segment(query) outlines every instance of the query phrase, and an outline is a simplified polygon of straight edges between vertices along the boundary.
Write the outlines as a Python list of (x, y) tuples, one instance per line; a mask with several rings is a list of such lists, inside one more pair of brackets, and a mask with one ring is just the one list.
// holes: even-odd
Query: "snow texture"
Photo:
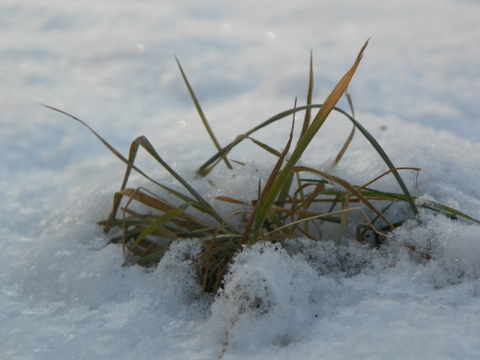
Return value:
[[(249, 359), (480, 359), (480, 225), (426, 212), (395, 230), (393, 240), (376, 249), (355, 241), (352, 234), (340, 239), (327, 229), (320, 242), (293, 238), (277, 244), (262, 243), (245, 249), (235, 259), (218, 296), (202, 295), (189, 259), (199, 254), (199, 244), (191, 239), (176, 242), (156, 268), (123, 267), (122, 247), (108, 244), (109, 239), (96, 223), (108, 215), (113, 195), (120, 185), (125, 167), (81, 125), (38, 104), (56, 106), (86, 121), (124, 154), (134, 137), (146, 134), (162, 156), (208, 198), (223, 195), (247, 201), (255, 198), (258, 180), (267, 177), (274, 158), (245, 142), (231, 156), (238, 161), (256, 160), (231, 172), (220, 167), (206, 180), (195, 178), (195, 169), (214, 152), (185, 89), (173, 55), (179, 58), (222, 144), (279, 112), (292, 107), (295, 95), (303, 104), (307, 86), (309, 53), (313, 50), (316, 85), (315, 102), (321, 102), (351, 64), (367, 38), (372, 38), (350, 87), (359, 121), (377, 138), (396, 166), (420, 167), (421, 173), (401, 172), (407, 185), (422, 201), (434, 200), (480, 219), (480, 67), (480, 3), (476, 1), (345, 1), (185, 1), (48, 1), (23, 3), (5, 0), (0, 5), (0, 187), (0, 359)], [(310, 166), (331, 171), (358, 185), (386, 171), (386, 166), (359, 132), (338, 168), (330, 165), (351, 129), (349, 121), (333, 114), (301, 160)], [(285, 144), (290, 128), (290, 118), (256, 136), (279, 150)], [(165, 183), (174, 183), (146, 154), (139, 155), (138, 165)], [(400, 191), (392, 177), (385, 177), (375, 184), (384, 191)], [(394, 220), (409, 216), (408, 207), (398, 207), (389, 214)], [(140, 176), (131, 176), (133, 186), (146, 184)], [(363, 220), (360, 214), (351, 215), (352, 227)], [(226, 204), (215, 204), (223, 214), (232, 211)], [(419, 251), (414, 255), (404, 244), (415, 246)], [(419, 255), (423, 250), (431, 255), (430, 261)]]

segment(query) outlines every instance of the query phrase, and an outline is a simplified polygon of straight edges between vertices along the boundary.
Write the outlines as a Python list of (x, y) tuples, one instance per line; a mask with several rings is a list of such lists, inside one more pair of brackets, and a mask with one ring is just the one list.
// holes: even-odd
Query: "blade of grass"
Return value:
[(274, 149), (268, 145), (262, 142), (251, 137), (248, 137), (248, 139), (252, 141), (252, 142), (266, 151), (270, 153), (275, 156), (279, 157), (281, 154), (280, 152)]
[[(223, 219), (197, 191), (185, 180), (170, 167), (158, 154), (145, 136), (140, 136), (132, 142), (130, 147), (129, 158), (128, 160), (104, 139), (94, 130), (84, 122), (78, 118), (62, 110), (47, 105), (41, 104), (49, 109), (65, 115), (79, 122), (94, 134), (110, 151), (127, 165), (127, 169), (125, 175), (122, 185), (122, 189), (125, 188), (128, 178), (132, 169), (133, 169), (146, 178), (155, 184), (166, 190), (171, 192), (196, 206), (197, 208), (213, 217), (218, 223), (223, 223)], [(154, 180), (133, 164), (139, 146), (143, 147), (154, 159), (158, 162), (181, 184), (185, 187), (185, 188), (196, 200), (190, 199), (182, 194), (175, 191)], [(115, 207), (113, 211), (117, 211)]]
[[(152, 193), (148, 189), (142, 188), (135, 189), (129, 188), (120, 191), (121, 194), (127, 196), (132, 199), (148, 207), (165, 213), (177, 207), (164, 199)], [(191, 230), (197, 230), (209, 228), (212, 228), (213, 226), (204, 220), (197, 217), (189, 213), (181, 213), (176, 221), (183, 224), (187, 228)], [(150, 194), (146, 194), (146, 192)], [(188, 226), (185, 224), (189, 224)]]
[(305, 133), (300, 139), (294, 151), (282, 170), (276, 178), (274, 183), (266, 194), (265, 198), (258, 215), (260, 224), (265, 220), (267, 214), (295, 165), (305, 150), (325, 121), (328, 116), (335, 106), (338, 101), (345, 91), (357, 68), (362, 58), (364, 50), (368, 42), (368, 40), (363, 47), (357, 58), (352, 66), (337, 84), (328, 97), (313, 120), (312, 123)]
[[(309, 78), (309, 82), (307, 94), (307, 100), (306, 105), (310, 105), (313, 103), (312, 102), (314, 83), (313, 59), (313, 53), (311, 50), (310, 57)], [(305, 114), (304, 121), (301, 133), (301, 137), (305, 133), (310, 125), (311, 113), (311, 108), (307, 108)]]
[[(239, 135), (229, 144), (223, 148), (215, 154), (201, 166), (197, 171), (201, 176), (205, 176), (211, 169), (212, 165), (214, 166), (222, 157), (227, 155), (231, 150), (245, 139), (249, 138), (250, 135), (264, 128), (269, 125), (290, 115), (294, 113), (295, 110), (293, 108), (275, 115), (241, 135)], [(308, 106), (302, 106), (300, 110), (305, 110)], [(321, 107), (313, 105), (312, 108), (317, 107)]]
[[(175, 58), (181, 73), (190, 95), (204, 126), (218, 151), (220, 151), (222, 148), (215, 135), (210, 125), (196, 96), (191, 86), (177, 57), (175, 55)], [(223, 159), (226, 165), (230, 170), (232, 167), (226, 156), (224, 156)]]
[(417, 216), (419, 213), (414, 201), (409, 191), (399, 173), (395, 170), (396, 168), (388, 156), (375, 138), (356, 120), (347, 113), (341, 109), (336, 110), (345, 115), (350, 121), (352, 121), (357, 128), (365, 137), (370, 143), (381, 157), (386, 164), (392, 171), (393, 176), (394, 176), (406, 197), (414, 216)]
[(288, 223), (280, 227), (276, 228), (270, 232), (266, 233), (265, 236), (268, 236), (275, 232), (281, 231), (285, 228), (290, 227), (293, 225), (308, 221), (332, 217), (332, 219), (334, 215), (340, 215), (345, 212), (359, 211), (363, 216), (367, 222), (371, 226), (371, 230), (382, 236), (386, 236), (386, 234), (374, 227), (367, 216), (362, 208), (347, 208), (349, 209), (342, 210), (321, 214), (316, 214), (308, 217), (302, 218), (290, 223)]
[[(248, 131), (243, 135), (237, 137), (237, 138), (214, 155), (199, 168), (198, 173), (202, 176), (209, 172), (216, 161), (226, 154), (227, 154), (237, 145), (251, 134), (267, 126), (292, 114), (295, 110), (293, 108), (284, 111), (275, 115)], [(391, 170), (395, 169), (395, 167), (383, 149), (373, 136), (353, 117), (342, 109), (335, 107), (332, 110), (340, 113), (349, 119), (354, 125), (367, 139)], [(397, 171), (392, 171), (394, 177), (404, 193), (405, 193), (406, 197), (414, 216), (418, 215), (418, 210), (407, 188)], [(324, 104), (313, 104), (298, 107), (295, 111), (300, 111), (308, 109), (320, 108), (324, 106)]]
[[(311, 105), (312, 101), (314, 85), (313, 57), (313, 50), (310, 54), (309, 73), (309, 81), (308, 88), (307, 92), (306, 105)], [(293, 181), (293, 173), (286, 180), (282, 189), (280, 192), (277, 200), (280, 206), (284, 206), (283, 205), (287, 198), (291, 188)], [(311, 114), (311, 108), (306, 108), (305, 113), (304, 120), (300, 136), (300, 139), (305, 133), (310, 126)]]
[(389, 227), (393, 229), (394, 227), (376, 207), (372, 205), (370, 201), (363, 196), (355, 187), (345, 180), (335, 176), (322, 171), (302, 166), (298, 166), (293, 169), (293, 171), (308, 172), (314, 173), (321, 176), (326, 179), (340, 185), (350, 192), (350, 193), (356, 197), (362, 202), (371, 210), (381, 218)]
[[(294, 123), (294, 119), (293, 119), (290, 133), (289, 138), (285, 147), (278, 159), (265, 185), (263, 190), (261, 190), (260, 182), (258, 192), (258, 198), (256, 206), (253, 211), (245, 226), (245, 230), (243, 235), (242, 242), (244, 244), (249, 241), (250, 234), (252, 225), (254, 226), (253, 233), (253, 242), (257, 239), (258, 232), (264, 221), (266, 217), (266, 211), (264, 216), (259, 217), (259, 211), (262, 211), (263, 203), (266, 197), (274, 184), (279, 173), (281, 173), (281, 169), (284, 163), (284, 160), (290, 148), (293, 139)], [(269, 207), (273, 204), (273, 200)], [(296, 104), (296, 98), (295, 100), (295, 106)]]
[(442, 211), (448, 214), (449, 213), (463, 218), (469, 220), (478, 224), (480, 224), (480, 221), (470, 216), (450, 207), (441, 204), (430, 200), (426, 201), (425, 201), (420, 205), (423, 207), (436, 211)]
[[(394, 172), (390, 170), (361, 186), (351, 185), (355, 188), (366, 198), (373, 200), (385, 200), (394, 201), (399, 200), (408, 202), (408, 198), (405, 194), (399, 193), (386, 192), (366, 187), (385, 175)], [(460, 211), (434, 201), (429, 200), (420, 203), (419, 206), (438, 212), (442, 212), (448, 215), (461, 217), (461, 218), (480, 224), (480, 221)], [(302, 181), (305, 181), (313, 183), (324, 183), (324, 180), (302, 178)], [(338, 191), (331, 189), (324, 189), (324, 195), (336, 195)], [(419, 168), (400, 167), (394, 170), (408, 170), (419, 171)], [(412, 197), (412, 201), (417, 201), (418, 197)]]
[[(139, 136), (132, 144), (132, 148), (134, 145), (137, 149), (139, 145), (142, 147), (158, 162), (185, 188), (197, 201), (201, 205), (200, 209), (205, 212), (209, 214), (216, 220), (220, 223), (223, 223), (223, 219), (201, 195), (182, 177), (161, 158), (147, 138), (144, 136)], [(196, 205), (194, 202), (192, 205)], [(136, 148), (134, 151), (136, 152)]]
[[(354, 124), (352, 128), (352, 129), (345, 143), (339, 152), (334, 160), (334, 164), (338, 164), (348, 148), (352, 141), (355, 134), (355, 130), (356, 128)], [(350, 109), (353, 118), (355, 118), (355, 112), (351, 95), (348, 91), (348, 86), (345, 92), (345, 96), (347, 99)]]
[[(87, 124), (81, 120), (74, 116), (62, 110), (44, 104), (40, 104), (43, 106), (51, 110), (58, 112), (71, 118), (79, 122), (84, 126), (91, 132), (118, 158), (128, 166), (127, 173), (124, 178), (121, 189), (125, 188), (126, 182), (127, 178), (132, 168), (133, 169), (150, 181), (155, 184), (165, 189), (165, 186), (150, 177), (140, 169), (134, 165), (132, 161), (128, 160), (112, 146)], [(132, 150), (129, 151), (132, 153)], [(167, 190), (170, 191), (171, 189)]]
[(133, 162), (139, 146), (141, 146), (156, 160), (178, 181), (183, 185), (198, 202), (204, 212), (208, 213), (216, 220), (220, 223), (224, 223), (221, 217), (196, 190), (193, 189), (189, 183), (178, 174), (160, 157), (151, 144), (145, 136), (140, 136), (133, 142), (131, 146), (128, 160), (88, 125), (84, 122), (76, 117), (64, 111), (47, 105), (41, 104), (44, 106), (52, 110), (63, 114), (79, 122), (93, 133), (110, 151), (127, 165), (126, 173), (122, 185), (122, 190), (126, 185), (131, 170), (133, 169), (149, 180), (153, 183), (163, 188), (167, 188), (165, 186), (150, 177), (137, 167), (135, 166)]
[[(239, 144), (245, 139), (249, 138), (250, 135), (270, 125), (275, 122), (283, 119), (293, 114), (294, 110), (298, 112), (304, 110), (321, 108), (325, 104), (314, 104), (310, 105), (297, 106), (296, 110), (292, 108), (279, 113), (273, 116), (241, 135), (239, 135), (230, 143), (224, 147), (210, 158), (205, 163), (201, 165), (197, 171), (201, 176), (206, 175), (211, 169), (222, 157), (227, 155), (233, 148)], [(338, 112), (342, 110), (334, 106), (333, 110)], [(343, 111), (340, 112), (344, 115)]]
[(173, 219), (177, 217), (186, 211), (186, 209), (192, 204), (186, 203), (169, 211), (164, 214), (160, 216), (154, 221), (147, 226), (143, 232), (139, 235), (135, 241), (134, 246), (138, 245), (144, 238)]

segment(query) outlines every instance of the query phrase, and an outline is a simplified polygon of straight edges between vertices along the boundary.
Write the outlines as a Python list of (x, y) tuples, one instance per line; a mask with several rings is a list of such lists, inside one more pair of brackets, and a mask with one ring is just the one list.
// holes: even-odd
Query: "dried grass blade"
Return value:
[(323, 177), (328, 180), (338, 184), (343, 187), (356, 197), (362, 202), (371, 210), (377, 215), (393, 230), (394, 227), (379, 210), (352, 185), (345, 180), (335, 176), (322, 171), (306, 167), (296, 167), (292, 170), (298, 172), (302, 171), (314, 173)]
[(168, 211), (175, 207), (171, 204), (158, 197), (153, 197), (141, 191), (141, 188), (136, 189), (130, 188), (126, 188), (118, 192), (121, 194), (137, 201), (150, 208), (164, 212)]
[[(165, 213), (173, 209), (177, 208), (177, 206), (172, 204), (166, 200), (160, 197), (156, 196), (155, 197), (147, 194), (141, 190), (142, 188), (135, 189), (128, 188), (119, 192), (122, 194), (129, 197), (129, 199), (137, 201), (142, 204), (153, 209), (160, 211)], [(196, 230), (208, 228), (212, 228), (212, 225), (201, 219), (189, 213), (184, 212), (175, 219), (173, 221), (179, 225), (192, 230)], [(190, 202), (190, 204), (194, 204), (194, 202)], [(143, 190), (148, 192), (148, 190), (144, 189)]]
[(338, 164), (342, 158), (352, 141), (355, 134), (355, 126), (353, 126), (351, 131), (346, 141), (339, 152), (334, 160), (334, 164)]
[(218, 196), (214, 198), (217, 200), (227, 202), (235, 204), (244, 205), (248, 205), (248, 204), (242, 201), (240, 201), (236, 199), (230, 197), (224, 196)]
[(363, 56), (363, 50), (369, 41), (367, 41), (358, 56), (353, 65), (337, 84), (330, 94), (327, 98), (312, 122), (311, 126), (306, 130), (305, 134), (301, 137), (292, 157), (295, 163), (311, 141), (325, 121), (328, 116), (333, 109), (340, 98), (344, 93), (354, 74)]
[(406, 167), (400, 167), (398, 168), (394, 168), (389, 170), (378, 176), (372, 180), (363, 185), (359, 187), (358, 186), (358, 190), (361, 190), (365, 188), (371, 184), (375, 182), (381, 178), (393, 172), (394, 171), (404, 170), (421, 171), (421, 169), (420, 168)]
[(288, 223), (269, 232), (264, 235), (269, 236), (274, 233), (297, 224), (313, 220), (330, 218), (337, 219), (332, 216), (340, 215), (344, 212), (348, 212), (359, 211), (363, 216), (367, 222), (371, 227), (372, 231), (382, 236), (387, 237), (386, 234), (374, 227), (362, 208), (347, 208), (349, 209), (342, 210), (321, 214), (316, 214), (309, 217), (302, 218), (290, 223)]

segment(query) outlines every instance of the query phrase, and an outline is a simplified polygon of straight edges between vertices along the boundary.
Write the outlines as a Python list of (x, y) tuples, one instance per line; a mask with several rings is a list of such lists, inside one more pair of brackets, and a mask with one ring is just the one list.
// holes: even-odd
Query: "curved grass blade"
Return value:
[[(211, 170), (211, 166), (216, 164), (220, 159), (228, 154), (231, 150), (245, 139), (249, 138), (250, 135), (262, 129), (271, 124), (288, 116), (293, 114), (295, 110), (293, 108), (275, 115), (241, 135), (238, 135), (231, 143), (224, 147), (204, 163), (197, 171), (201, 176), (206, 175)], [(303, 106), (298, 108), (298, 110), (303, 110), (307, 109), (307, 106)], [(313, 104), (312, 108), (319, 107), (321, 106), (314, 106)]]
[(419, 213), (412, 196), (411, 196), (409, 191), (402, 179), (396, 168), (388, 156), (378, 142), (361, 124), (342, 109), (336, 110), (345, 115), (354, 124), (370, 143), (381, 157), (386, 164), (392, 171), (393, 176), (394, 176), (406, 197), (414, 216), (417, 216)]
[[(201, 206), (199, 209), (209, 214), (216, 220), (220, 223), (223, 223), (223, 219), (203, 197), (184, 179), (176, 172), (161, 158), (147, 138), (144, 136), (139, 136), (132, 144), (132, 151), (136, 153), (138, 146), (142, 147), (158, 162), (185, 188), (197, 201)], [(195, 203), (191, 205), (195, 205)]]
[[(199, 174), (203, 175), (205, 171), (223, 156), (228, 153), (237, 145), (247, 137), (253, 133), (269, 125), (290, 115), (295, 111), (302, 111), (311, 108), (322, 108), (325, 104), (313, 104), (311, 105), (300, 106), (295, 109), (291, 108), (275, 115), (253, 128), (237, 138), (214, 155), (201, 166), (198, 171)], [(341, 108), (335, 107), (332, 110), (340, 113), (353, 123), (355, 126), (371, 144), (390, 169), (397, 182), (406, 196), (409, 204), (414, 216), (418, 215), (418, 210), (403, 180), (395, 169), (396, 168), (388, 156), (380, 145), (367, 129), (360, 124), (357, 120)]]
[(41, 104), (45, 107), (65, 115), (79, 122), (93, 133), (110, 151), (127, 165), (126, 173), (122, 185), (122, 189), (125, 188), (130, 172), (133, 169), (153, 183), (165, 189), (169, 189), (163, 185), (147, 175), (147, 174), (134, 165), (133, 161), (138, 150), (138, 147), (141, 146), (153, 157), (180, 183), (184, 186), (197, 201), (201, 205), (200, 210), (203, 206), (203, 211), (208, 213), (216, 220), (220, 223), (224, 223), (221, 217), (196, 190), (193, 189), (189, 183), (178, 174), (160, 157), (151, 144), (145, 136), (141, 136), (132, 142), (129, 154), (129, 159), (127, 159), (112, 146), (87, 124), (78, 118), (64, 111), (47, 105)]
[(394, 227), (386, 218), (366, 197), (361, 194), (361, 192), (348, 182), (345, 180), (335, 176), (322, 171), (306, 167), (299, 166), (301, 167), (296, 167), (292, 170), (297, 172), (300, 171), (310, 172), (319, 175), (328, 180), (342, 186), (363, 203), (378, 216), (393, 230)]
[[(375, 179), (361, 186), (351, 185), (355, 188), (366, 198), (372, 201), (377, 201), (381, 200), (392, 201), (394, 202), (398, 200), (408, 202), (407, 195), (400, 193), (384, 192), (377, 189), (368, 188), (367, 186), (376, 180), (385, 175), (392, 172), (392, 170), (390, 170)], [(452, 218), (458, 217), (480, 224), (480, 220), (474, 218), (460, 211), (434, 201), (429, 200), (420, 202), (418, 206), (437, 212), (440, 212)], [(314, 183), (325, 183), (325, 180), (302, 178), (302, 181)], [(325, 189), (323, 193), (326, 195), (337, 195), (339, 191), (331, 189)], [(396, 168), (396, 170), (421, 170), (417, 168)], [(413, 201), (417, 201), (418, 197), (412, 197)]]

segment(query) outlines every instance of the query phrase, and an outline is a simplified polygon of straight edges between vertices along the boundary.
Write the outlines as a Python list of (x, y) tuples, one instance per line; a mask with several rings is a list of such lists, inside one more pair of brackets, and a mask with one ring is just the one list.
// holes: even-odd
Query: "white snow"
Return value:
[[(396, 240), (374, 250), (350, 238), (338, 239), (327, 230), (323, 241), (289, 239), (284, 245), (258, 244), (237, 255), (223, 291), (215, 298), (200, 293), (193, 268), (184, 259), (200, 251), (194, 241), (178, 241), (155, 269), (124, 267), (121, 246), (110, 245), (96, 222), (108, 216), (113, 192), (119, 188), (125, 167), (80, 124), (40, 106), (39, 102), (63, 109), (87, 122), (125, 155), (133, 138), (146, 134), (164, 158), (209, 198), (220, 194), (245, 199), (255, 195), (258, 176), (265, 176), (273, 158), (245, 142), (231, 157), (245, 162), (253, 154), (256, 162), (233, 173), (219, 168), (214, 175), (215, 187), (194, 178), (195, 169), (215, 151), (200, 122), (183, 83), (173, 55), (179, 58), (222, 144), (278, 112), (292, 107), (295, 96), (303, 103), (307, 86), (309, 53), (313, 50), (316, 85), (315, 102), (321, 102), (351, 64), (367, 37), (372, 38), (350, 87), (359, 121), (376, 137), (396, 165), (423, 168), (419, 175), (406, 171), (401, 173), (412, 192), (480, 218), (480, 37), (480, 2), (472, 0), (396, 1), (225, 1), (48, 1), (23, 3), (5, 0), (0, 5), (0, 188), (0, 359), (447, 359), (480, 359), (480, 225), (422, 212), (422, 222), (409, 221), (393, 233)], [(336, 172), (355, 184), (363, 184), (386, 170), (386, 166), (359, 132)], [(311, 166), (327, 168), (348, 135), (351, 124), (339, 115), (331, 116), (302, 160)], [(290, 127), (290, 118), (256, 136), (279, 150), (285, 144)], [(138, 165), (166, 183), (171, 178), (143, 153), (138, 160)], [(403, 247), (404, 242), (429, 252), (434, 258), (428, 261)], [(399, 191), (392, 177), (381, 179), (376, 186), (387, 191)], [(393, 219), (406, 216), (408, 207), (391, 212)], [(132, 176), (133, 185), (146, 183), (138, 176)]]

